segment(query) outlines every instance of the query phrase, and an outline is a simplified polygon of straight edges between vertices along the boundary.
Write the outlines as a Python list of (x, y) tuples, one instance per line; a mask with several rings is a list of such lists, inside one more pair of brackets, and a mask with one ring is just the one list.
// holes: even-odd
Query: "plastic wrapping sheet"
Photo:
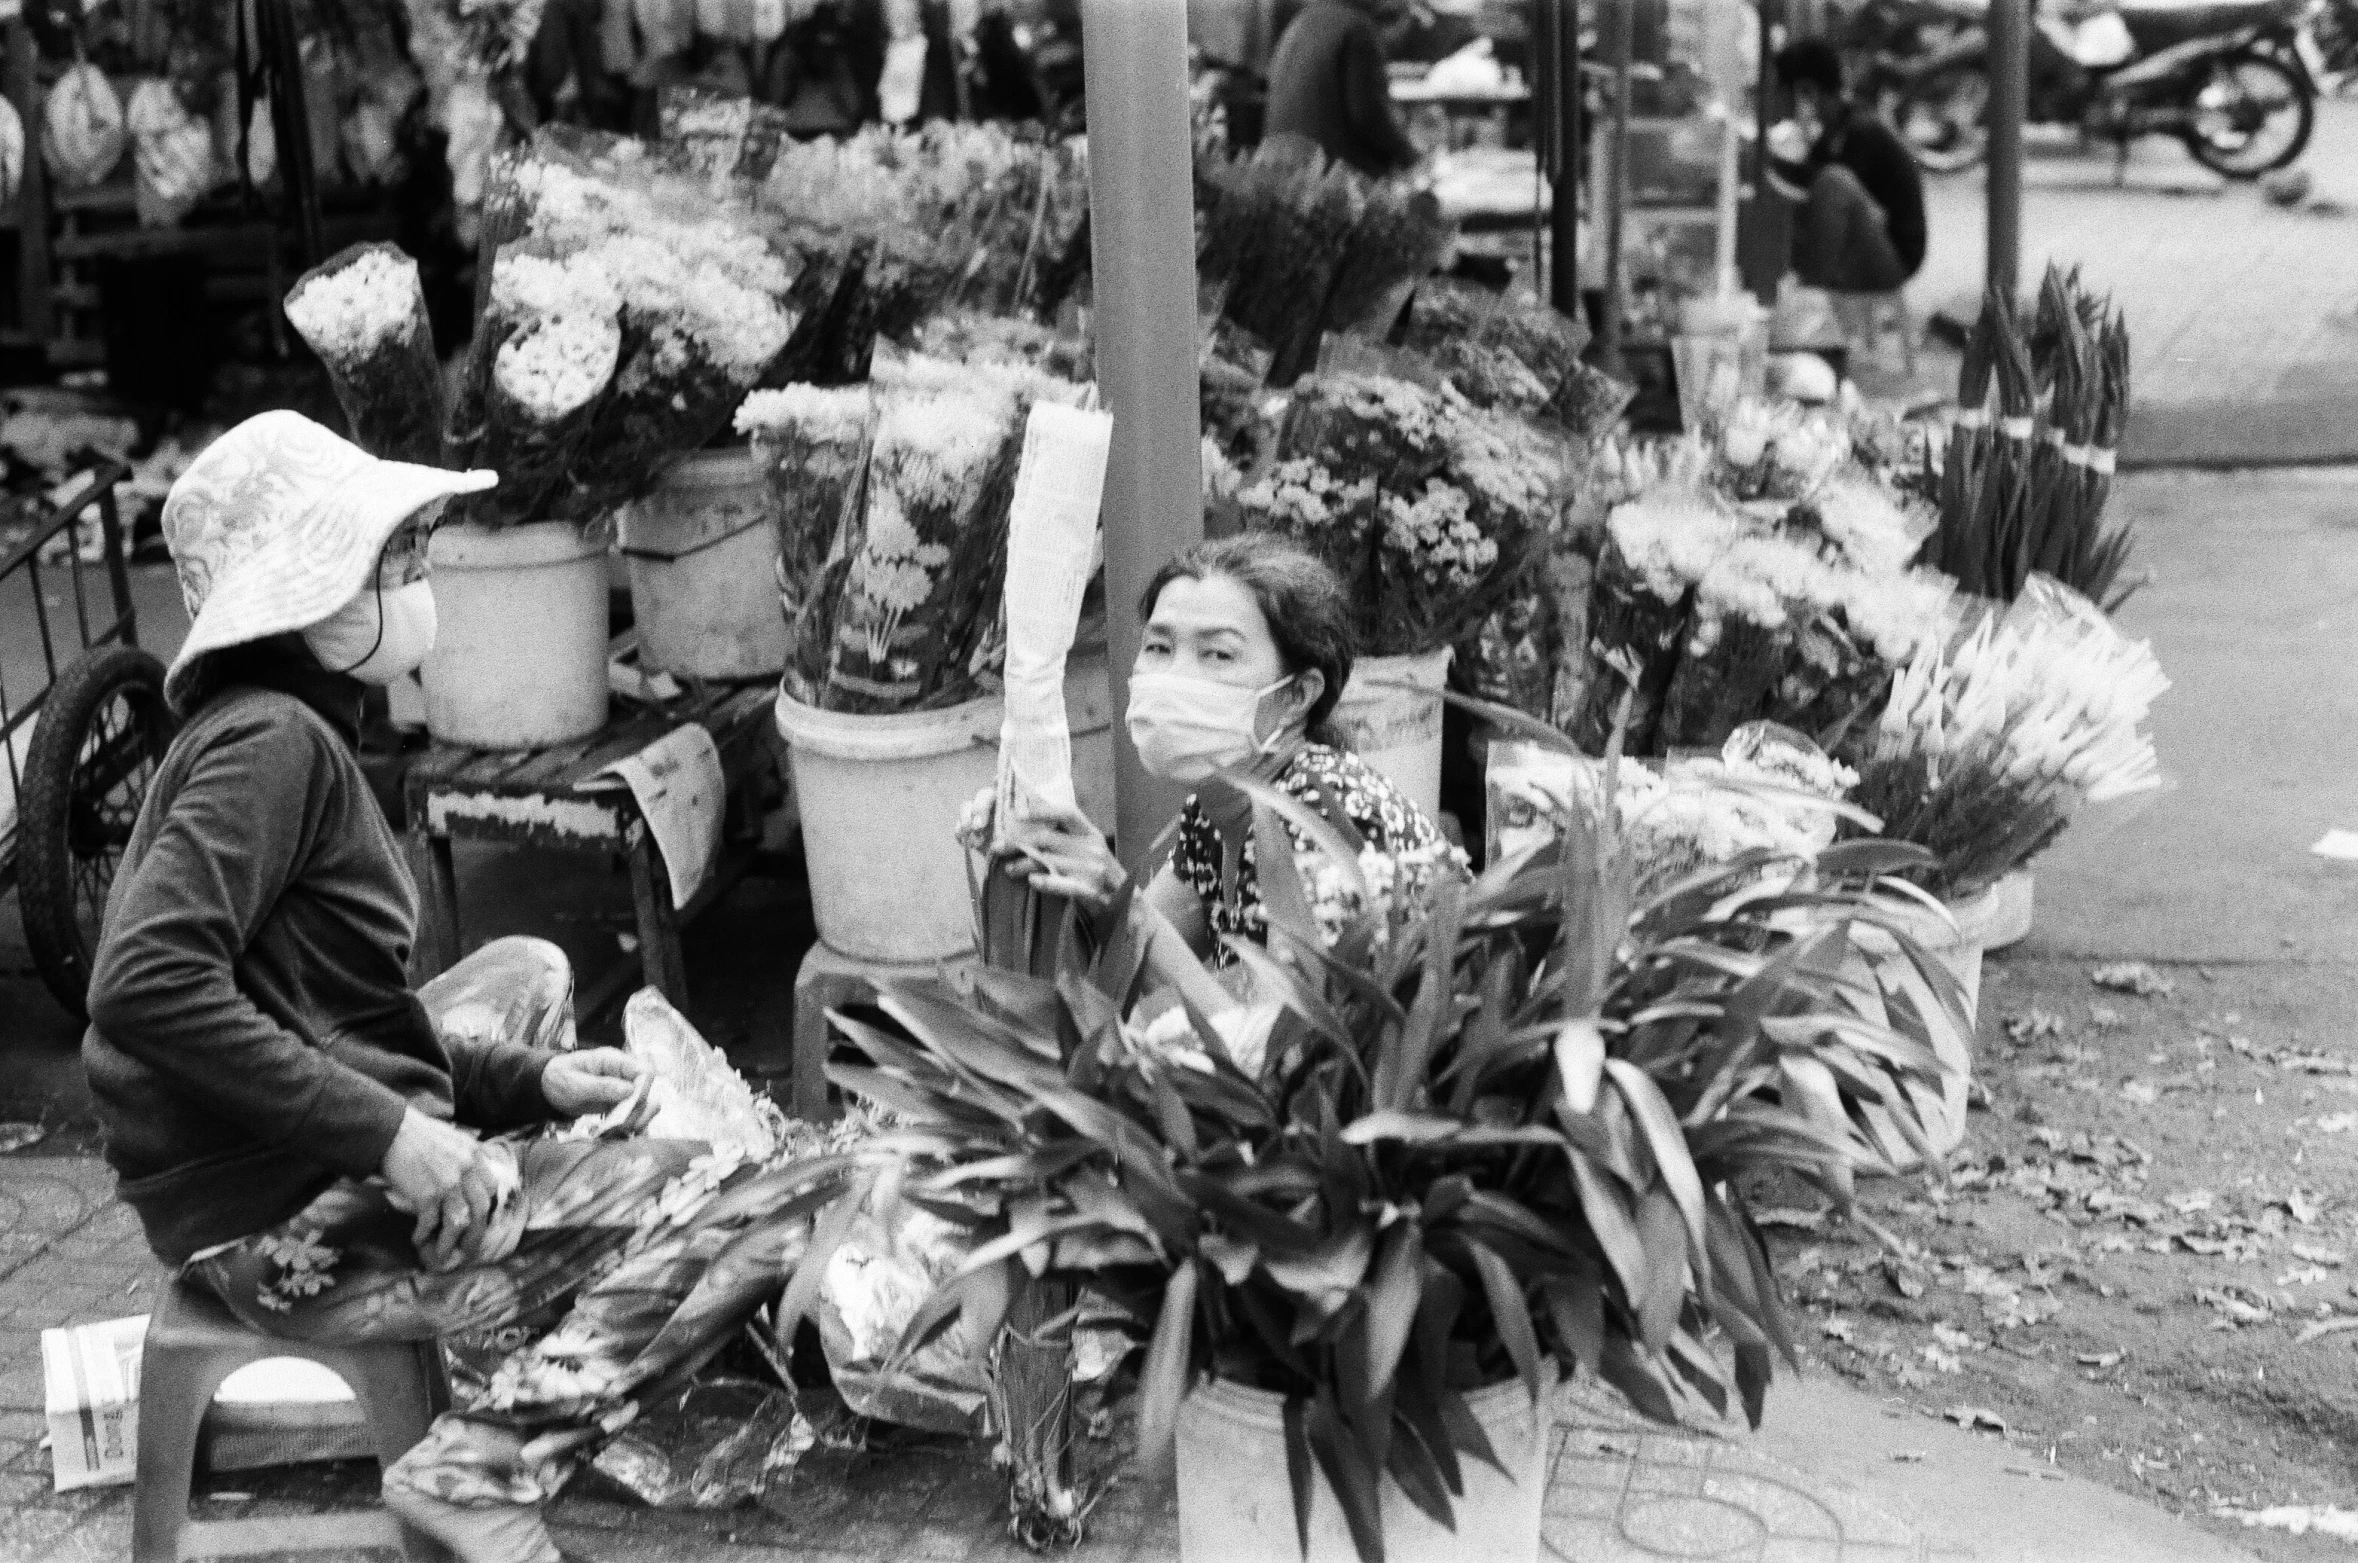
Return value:
[(907, 1326), (934, 1290), (956, 1273), (969, 1249), (959, 1230), (922, 1211), (904, 1206), (885, 1215), (864, 1210), (827, 1267), (815, 1311), (820, 1338), (839, 1394), (855, 1413), (927, 1431), (980, 1436), (986, 1429), (989, 1388), (984, 1349), (961, 1319), (904, 1360), (894, 1360)]

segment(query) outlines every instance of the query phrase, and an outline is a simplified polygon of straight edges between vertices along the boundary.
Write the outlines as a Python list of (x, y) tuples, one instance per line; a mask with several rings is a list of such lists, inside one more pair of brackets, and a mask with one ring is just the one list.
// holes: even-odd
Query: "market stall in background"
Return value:
[[(420, 680), (375, 714), (434, 909), (434, 963), (502, 932), (463, 915), (454, 840), (558, 847), (627, 865), (636, 963), (580, 997), (591, 1024), (644, 975), (625, 1033), (672, 1077), (679, 1128), (765, 1162), (854, 1157), (801, 1267), (766, 1295), (754, 1342), (776, 1381), (653, 1407), (598, 1468), (649, 1503), (737, 1503), (855, 1416), (991, 1437), (1004, 1450), (1019, 1535), (1073, 1539), (1105, 1470), (1075, 1466), (1070, 1397), (1139, 1395), (1137, 1454), (1177, 1468), (1187, 1557), (1274, 1556), (1309, 1485), (1328, 1493), (1316, 1556), (1445, 1556), (1451, 1515), (1498, 1529), (1485, 1556), (1536, 1557), (1543, 1398), (1560, 1370), (1595, 1373), (1646, 1412), (1759, 1406), (1785, 1335), (1741, 1181), (1783, 1167), (1828, 1190), (1937, 1163), (1963, 1138), (1981, 955), (2028, 927), (2030, 864), (2075, 821), (2161, 784), (2145, 717), (2168, 680), (2107, 615), (2138, 583), (2107, 493), (2129, 401), (2126, 328), (2089, 279), (1989, 294), (1949, 395), (1876, 397), (1848, 316), (1787, 282), (1774, 195), (1754, 180), (1768, 22), (1733, 0), (1607, 8), (1444, 4), (1391, 72), (1416, 169), (1372, 175), (1261, 124), (1278, 7), (1196, 5), (1193, 72), (1178, 6), (414, 4), (399, 14), (289, 7), (270, 32), (308, 62), (307, 180), (238, 15), (88, 12), (57, 46), (29, 17), (10, 40), (42, 149), (24, 154), (26, 220), (129, 203), (143, 255), (224, 256), (254, 229), (262, 290), (208, 265), (204, 285), (317, 362), (313, 402), (377, 455), (500, 472), (432, 541), (441, 639)], [(978, 790), (1069, 800), (1138, 859), (1153, 833), (1121, 722), (1140, 586), (1180, 542), (1251, 529), (1298, 541), (1350, 589), (1361, 656), (1337, 714), (1351, 745), (1450, 834), (1417, 874), (1378, 871), (1282, 810), (1259, 825), (1263, 874), (1298, 879), (1244, 999), (1185, 986), (1148, 1007), (1135, 937), (1073, 934), (1062, 906), (1010, 900), (959, 829)], [(682, 939), (750, 867), (807, 882), (816, 937), (793, 986), (791, 1123), (691, 1032)], [(791, 1366), (805, 1322), (822, 1342), (834, 1399)]]

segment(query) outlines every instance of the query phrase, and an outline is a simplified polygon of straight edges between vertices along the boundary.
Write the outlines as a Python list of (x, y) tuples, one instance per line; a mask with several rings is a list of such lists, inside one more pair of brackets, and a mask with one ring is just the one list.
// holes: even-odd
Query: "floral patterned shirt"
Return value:
[[(1330, 804), (1348, 818), (1370, 849), (1390, 856), (1438, 847), (1444, 839), (1435, 823), (1393, 783), (1353, 753), (1318, 744), (1306, 744), (1275, 780), (1278, 787), (1316, 808), (1322, 791)], [(1242, 846), (1232, 897), (1222, 893), (1225, 840), (1197, 798), (1191, 795), (1181, 813), (1178, 840), (1170, 863), (1175, 874), (1204, 904), (1214, 947), (1213, 964), (1224, 968), (1235, 962), (1224, 941), (1235, 936), (1265, 944), (1268, 930), (1257, 883), (1254, 843), (1249, 839)], [(1310, 849), (1300, 834), (1288, 826), (1299, 855)]]

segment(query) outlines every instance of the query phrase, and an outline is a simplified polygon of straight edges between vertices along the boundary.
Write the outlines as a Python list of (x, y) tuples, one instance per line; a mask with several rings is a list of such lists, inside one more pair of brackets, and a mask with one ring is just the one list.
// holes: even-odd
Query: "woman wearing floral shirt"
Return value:
[[(1148, 771), (1198, 785), (1225, 771), (1272, 783), (1322, 816), (1349, 844), (1392, 859), (1439, 855), (1449, 850), (1432, 820), (1388, 780), (1343, 748), (1330, 720), (1350, 674), (1354, 654), (1349, 597), (1327, 566), (1296, 546), (1271, 535), (1255, 533), (1196, 545), (1167, 563), (1144, 594), (1146, 625), (1132, 679), (1127, 725)], [(1176, 847), (1143, 893), (1185, 947), (1157, 946), (1151, 961), (1165, 968), (1179, 960), (1231, 965), (1230, 939), (1267, 940), (1249, 801), (1237, 788), (1208, 785), (1189, 798), (1180, 815)], [(1040, 889), (1093, 907), (1110, 903), (1127, 876), (1102, 835), (1074, 810), (1054, 817), (1010, 822), (997, 850), (1008, 868)], [(1289, 823), (1296, 855), (1307, 858), (1311, 844)]]

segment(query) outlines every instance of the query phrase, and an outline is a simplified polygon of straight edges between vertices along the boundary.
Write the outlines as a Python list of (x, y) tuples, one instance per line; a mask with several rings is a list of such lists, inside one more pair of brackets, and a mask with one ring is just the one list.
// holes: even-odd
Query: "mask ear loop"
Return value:
[[(1275, 752), (1285, 742), (1291, 723), (1275, 728), (1266, 738), (1255, 739), (1254, 752), (1256, 756), (1265, 756)], [(1296, 683), (1300, 675), (1288, 675), (1260, 691), (1256, 698), (1255, 709), (1255, 719), (1259, 716), (1260, 703), (1276, 692)]]
[(368, 651), (346, 668), (331, 671), (348, 676), (364, 665), (382, 649), (386, 630), (382, 559), (372, 572), (377, 611), (377, 623), (376, 637)]

